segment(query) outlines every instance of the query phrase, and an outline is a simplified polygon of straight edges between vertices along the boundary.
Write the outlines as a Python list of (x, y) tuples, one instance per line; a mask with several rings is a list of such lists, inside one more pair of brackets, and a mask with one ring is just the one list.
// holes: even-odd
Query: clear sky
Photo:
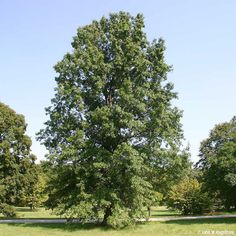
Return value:
[(88, 24), (95, 19), (99, 19), (103, 16), (108, 16), (109, 12), (127, 11), (134, 15), (140, 12), (145, 16), (145, 31), (150, 40), (161, 37), (165, 39), (167, 48), (166, 55), (167, 62), (173, 65), (174, 71), (169, 74), (169, 78), (175, 85), (175, 89), (179, 94), (179, 100), (174, 103), (184, 111), (182, 122), (184, 130), (186, 141), (190, 143), (190, 148), (193, 160), (196, 161), (200, 142), (208, 136), (210, 130), (219, 122), (229, 121), (236, 113), (236, 0), (230, 0), (112, 0), (37, 0), (33, 1), (27, 0), (0, 0), (0, 100), (11, 107), (17, 112), (25, 115), (28, 126), (27, 133), (32, 137), (33, 143), (32, 149), (39, 159), (43, 159), (46, 150), (35, 141), (35, 133), (41, 129), (46, 118), (44, 108), (50, 105), (50, 100), (53, 96), (55, 84), (54, 80), (55, 74), (53, 67), (63, 56), (66, 52), (71, 51), (71, 41), (78, 27)]

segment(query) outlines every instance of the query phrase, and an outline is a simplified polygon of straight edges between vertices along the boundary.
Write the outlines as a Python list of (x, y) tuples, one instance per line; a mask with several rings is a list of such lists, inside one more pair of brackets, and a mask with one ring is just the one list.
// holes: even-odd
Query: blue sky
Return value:
[(145, 31), (150, 40), (161, 37), (165, 39), (167, 48), (166, 55), (167, 62), (173, 65), (174, 71), (169, 74), (169, 78), (175, 85), (175, 90), (179, 95), (179, 100), (174, 103), (184, 111), (182, 122), (187, 143), (189, 142), (193, 160), (196, 161), (200, 142), (208, 136), (210, 130), (219, 122), (229, 121), (236, 113), (236, 42), (236, 0), (161, 0), (88, 0), (84, 1), (68, 0), (40, 0), (36, 1), (24, 0), (0, 0), (0, 100), (11, 107), (17, 112), (25, 115), (28, 126), (27, 132), (33, 139), (32, 151), (42, 160), (46, 150), (35, 141), (35, 133), (41, 129), (46, 118), (44, 108), (50, 105), (50, 100), (53, 96), (55, 84), (54, 80), (55, 74), (53, 67), (63, 56), (66, 52), (71, 51), (71, 41), (78, 27), (88, 24), (95, 19), (99, 19), (103, 16), (108, 16), (109, 12), (127, 11), (134, 15), (140, 12), (145, 16)]

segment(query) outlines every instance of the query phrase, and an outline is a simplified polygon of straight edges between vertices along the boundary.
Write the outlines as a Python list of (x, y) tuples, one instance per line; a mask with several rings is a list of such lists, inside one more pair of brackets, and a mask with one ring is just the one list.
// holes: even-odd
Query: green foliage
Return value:
[(0, 203), (13, 204), (20, 204), (23, 198), (29, 194), (29, 190), (32, 185), (36, 181), (33, 177), (35, 170), (35, 163), (36, 157), (30, 153), (31, 139), (25, 134), (26, 128), (24, 117), (21, 115), (16, 114), (13, 110), (4, 104), (0, 102)]
[(118, 205), (115, 205), (112, 209), (111, 215), (108, 217), (107, 222), (108, 226), (119, 229), (124, 227), (129, 226), (135, 223), (135, 219), (132, 219), (128, 211), (129, 211), (128, 209)]
[(9, 205), (5, 203), (1, 203), (0, 206), (0, 213), (4, 214), (2, 215), (9, 218), (17, 216), (16, 215), (15, 209), (14, 207)]
[(163, 200), (163, 194), (158, 192), (155, 192), (154, 204), (151, 205), (156, 206), (154, 205), (159, 206), (160, 206)]
[(165, 200), (172, 186), (173, 186), (179, 183), (186, 175), (190, 174), (191, 170), (191, 164), (189, 160), (189, 152), (187, 149), (181, 152), (177, 152), (176, 150), (167, 150), (163, 148), (159, 148), (161, 149), (155, 151), (154, 153), (149, 155), (154, 155), (154, 157), (151, 162), (151, 166), (149, 174), (150, 174), (150, 179), (152, 180), (152, 184), (157, 191), (163, 196), (162, 201), (165, 202)]
[(178, 184), (174, 186), (173, 186), (169, 194), (167, 203), (168, 207), (179, 210), (181, 213), (185, 215), (190, 214), (202, 214), (204, 210), (209, 210), (211, 206), (211, 202), (209, 198), (207, 193), (202, 192), (202, 188), (200, 183), (195, 179), (191, 179), (187, 178), (183, 180)]
[(209, 137), (201, 143), (200, 150), (200, 160), (197, 164), (197, 168), (202, 172), (202, 180), (206, 189), (211, 192), (213, 198), (220, 199), (223, 205), (228, 208), (232, 207), (236, 208), (236, 116), (231, 121), (216, 125), (213, 130), (211, 130)]
[[(56, 79), (57, 84), (55, 96), (52, 100), (52, 105), (46, 109), (49, 119), (45, 124), (45, 129), (40, 131), (38, 138), (42, 141), (49, 151), (48, 160), (51, 168), (50, 181), (48, 185), (49, 198), (46, 205), (50, 208), (55, 209), (60, 213), (72, 217), (79, 217), (85, 220), (103, 215), (103, 223), (118, 227), (126, 226), (135, 218), (143, 217), (143, 208), (151, 205), (155, 198), (155, 192), (159, 186), (157, 182), (161, 178), (157, 172), (161, 169), (165, 169), (165, 178), (171, 173), (180, 176), (188, 157), (179, 150), (180, 143), (183, 136), (180, 121), (182, 113), (170, 104), (177, 96), (173, 89), (173, 84), (167, 81), (167, 74), (172, 68), (165, 63), (164, 53), (165, 47), (163, 39), (149, 43), (143, 30), (144, 24), (143, 16), (139, 13), (136, 17), (132, 17), (127, 13), (121, 12), (117, 14), (111, 14), (109, 18), (104, 17), (99, 21), (94, 21), (89, 25), (78, 29), (77, 33), (72, 43), (73, 51), (65, 55), (63, 59), (54, 67), (58, 75)], [(165, 181), (160, 180), (163, 188)]]
[(21, 205), (25, 206), (29, 206), (32, 209), (34, 209), (43, 205), (47, 199), (48, 197), (46, 191), (47, 176), (46, 176), (41, 167), (38, 163), (37, 165), (35, 165), (33, 169), (34, 171), (31, 175), (29, 188), (27, 193), (21, 201)]

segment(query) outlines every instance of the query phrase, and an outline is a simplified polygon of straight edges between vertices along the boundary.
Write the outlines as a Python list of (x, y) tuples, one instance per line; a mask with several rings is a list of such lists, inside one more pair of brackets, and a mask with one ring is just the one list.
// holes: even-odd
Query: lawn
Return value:
[[(58, 218), (60, 217), (56, 215), (50, 210), (46, 210), (43, 208), (38, 208), (32, 211), (30, 208), (26, 207), (16, 207), (16, 210), (17, 218)], [(176, 211), (170, 210), (165, 207), (166, 206), (161, 206), (159, 207), (152, 207), (151, 210), (151, 217), (161, 217), (176, 216), (181, 215)], [(3, 218), (3, 215), (0, 214), (0, 218)]]
[[(78, 235), (83, 236), (87, 235), (102, 236), (139, 236), (143, 235), (152, 236), (152, 235), (165, 236), (172, 235), (177, 236), (190, 235), (188, 236), (197, 235), (236, 235), (236, 218), (229, 218), (225, 219), (213, 219), (191, 220), (178, 220), (170, 222), (155, 222), (141, 223), (136, 226), (117, 231), (91, 224), (28, 224), (0, 224), (0, 236), (37, 236), (48, 235), (57, 236)], [(32, 212), (29, 208), (23, 207), (17, 207), (17, 218), (58, 218), (58, 216), (52, 214), (52, 212), (43, 208), (39, 208)], [(151, 217), (166, 217), (171, 216), (176, 217), (180, 216), (178, 212), (169, 210), (165, 207), (153, 207), (151, 213)], [(220, 212), (220, 214), (235, 214), (235, 212)]]
[[(151, 210), (151, 217), (155, 218), (158, 217), (175, 217), (182, 216), (179, 212), (175, 210), (171, 210), (169, 209), (165, 206), (160, 206), (158, 207), (152, 207)], [(224, 215), (235, 214), (236, 216), (236, 210), (232, 210), (228, 211), (224, 210), (218, 210), (214, 212), (205, 213), (204, 215)]]
[[(46, 210), (43, 208), (38, 208), (33, 211), (32, 211), (27, 207), (16, 207), (17, 218), (61, 218), (53, 213), (51, 210)], [(180, 216), (180, 213), (177, 211), (171, 210), (164, 206), (161, 206), (157, 207), (152, 207), (151, 210), (151, 217), (155, 218), (158, 217), (176, 217)], [(217, 215), (232, 214), (236, 214), (236, 211), (232, 211), (228, 212), (224, 211), (220, 211), (212, 213), (209, 215)], [(0, 218), (3, 218), (3, 215), (0, 214)]]
[[(53, 214), (51, 210), (46, 210), (43, 208), (38, 208), (32, 211), (30, 208), (26, 207), (16, 207), (16, 218), (59, 218), (59, 217)], [(0, 214), (0, 218), (3, 218), (3, 215)], [(0, 235), (1, 236), (1, 233)]]
[(151, 207), (151, 217), (155, 218), (156, 217), (171, 217), (178, 216), (181, 214), (177, 211), (168, 209), (166, 206), (160, 206), (158, 207)]
[(45, 210), (45, 208), (38, 208), (34, 210), (33, 211), (26, 207), (17, 207), (16, 210), (17, 214), (17, 218), (59, 218), (50, 210)]
[(190, 236), (201, 235), (236, 235), (236, 218), (228, 218), (226, 219), (213, 219), (191, 220), (183, 220), (168, 222), (158, 222), (140, 223), (135, 227), (131, 227), (120, 230), (114, 230), (94, 225), (95, 224), (84, 224), (86, 225), (78, 224), (11, 224), (0, 224), (0, 236), (47, 236), (47, 235), (54, 236), (68, 236), (66, 235), (75, 236), (73, 235), (85, 236), (141, 236), (145, 235), (150, 236), (182, 236), (186, 235)]

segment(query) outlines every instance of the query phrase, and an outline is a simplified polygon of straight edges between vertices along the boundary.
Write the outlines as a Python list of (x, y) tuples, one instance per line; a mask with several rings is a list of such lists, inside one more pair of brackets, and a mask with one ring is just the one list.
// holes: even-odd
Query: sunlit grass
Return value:
[[(32, 210), (28, 207), (16, 207), (16, 210), (17, 218), (60, 218), (60, 216), (55, 215), (51, 210), (47, 210), (44, 208), (38, 208), (34, 210)], [(160, 206), (158, 207), (151, 207), (151, 216), (152, 218), (167, 217), (176, 217), (180, 216), (180, 213), (177, 211), (168, 209), (166, 206)], [(207, 213), (204, 215), (219, 215), (236, 214), (236, 211), (225, 211), (221, 210), (222, 211), (210, 212), (212, 213)], [(0, 214), (0, 218), (3, 218), (3, 215)]]
[(167, 217), (174, 216), (178, 216), (181, 214), (177, 211), (168, 209), (166, 206), (161, 206), (157, 207), (151, 207), (151, 217)]
[[(156, 235), (161, 236), (171, 236), (173, 235), (178, 236), (187, 235), (191, 236), (200, 235), (205, 235), (210, 232), (217, 232), (218, 235), (222, 231), (226, 236), (225, 232), (228, 231), (232, 234), (236, 235), (236, 218), (229, 218), (225, 219), (212, 219), (190, 220), (180, 220), (165, 222), (156, 222), (140, 223), (134, 227), (130, 227), (122, 230), (114, 230), (93, 224), (28, 224), (0, 224), (0, 236), (39, 236), (48, 235), (57, 236), (78, 235), (83, 236), (87, 235), (102, 236), (139, 236), (143, 235), (152, 236)], [(17, 212), (17, 218), (58, 218), (58, 216), (52, 214), (52, 212), (43, 208), (39, 208), (33, 211), (26, 207), (16, 208)], [(179, 217), (179, 212), (168, 210), (166, 207), (151, 207), (151, 217)], [(220, 212), (220, 214), (235, 214), (236, 212), (232, 211), (233, 212)]]
[[(208, 231), (215, 232), (219, 233), (225, 231), (232, 232), (231, 235), (236, 233), (236, 218), (230, 218), (226, 219), (213, 219), (191, 220), (181, 220), (169, 222), (157, 222), (141, 223), (134, 227), (131, 227), (120, 230), (114, 230), (96, 225), (92, 224), (84, 224), (86, 225), (78, 224), (0, 224), (0, 235), (3, 236), (45, 236), (49, 235), (56, 236), (66, 236), (68, 235), (73, 236), (75, 235), (84, 236), (141, 236), (145, 235), (150, 236), (181, 236), (186, 235), (190, 236), (203, 235)], [(228, 233), (223, 235), (229, 235)]]
[[(59, 218), (59, 216), (56, 216), (51, 210), (47, 210), (43, 208), (37, 208), (33, 210), (32, 210), (28, 207), (16, 207), (16, 218)], [(0, 217), (3, 218), (3, 215), (0, 214)]]

